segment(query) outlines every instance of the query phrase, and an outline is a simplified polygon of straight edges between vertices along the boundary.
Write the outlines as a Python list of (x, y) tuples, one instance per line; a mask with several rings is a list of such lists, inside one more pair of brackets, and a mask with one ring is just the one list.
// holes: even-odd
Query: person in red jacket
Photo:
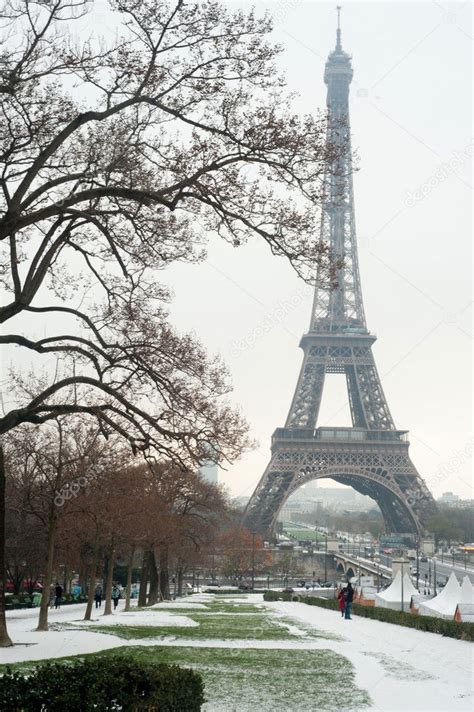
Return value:
[(344, 597), (343, 590), (341, 587), (340, 589), (337, 596), (339, 604), (339, 609), (341, 612), (342, 617), (344, 617), (345, 605), (345, 601)]

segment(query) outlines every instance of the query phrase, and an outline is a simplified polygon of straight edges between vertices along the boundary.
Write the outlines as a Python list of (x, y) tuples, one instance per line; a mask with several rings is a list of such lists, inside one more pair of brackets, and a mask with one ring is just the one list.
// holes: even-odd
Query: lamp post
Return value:
[(256, 532), (253, 531), (252, 534), (252, 591), (254, 591), (255, 585), (255, 540)]
[(433, 557), (433, 574), (434, 580), (433, 584), (434, 590), (434, 596), (438, 595), (437, 594), (437, 582), (436, 561), (436, 557)]
[(416, 539), (416, 588), (418, 591), (419, 583), (419, 539)]
[(401, 567), (401, 611), (404, 612), (404, 572), (403, 568), (404, 564), (403, 559), (400, 563)]
[(328, 542), (327, 531), (325, 534), (325, 548), (324, 567), (324, 580), (326, 584), (327, 582), (327, 550)]

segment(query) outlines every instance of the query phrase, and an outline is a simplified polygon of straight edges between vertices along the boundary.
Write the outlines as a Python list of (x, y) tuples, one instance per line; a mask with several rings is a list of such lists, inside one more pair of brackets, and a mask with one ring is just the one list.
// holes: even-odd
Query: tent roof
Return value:
[(426, 603), (422, 604), (421, 611), (423, 614), (424, 609), (428, 609), (428, 611), (432, 611), (447, 615), (454, 615), (455, 609), (461, 598), (461, 588), (457, 579), (456, 575), (452, 572), (445, 587), (442, 590), (437, 596)]
[(462, 583), (460, 591), (460, 597), (458, 603), (465, 604), (474, 604), (474, 588), (468, 576), (465, 576)]
[[(385, 590), (377, 594), (378, 597), (386, 601), (396, 602), (402, 600), (402, 585), (401, 572), (399, 569), (391, 585)], [(413, 585), (406, 573), (405, 572), (403, 579), (403, 600), (409, 603), (411, 600), (412, 595), (418, 594), (418, 592)]]

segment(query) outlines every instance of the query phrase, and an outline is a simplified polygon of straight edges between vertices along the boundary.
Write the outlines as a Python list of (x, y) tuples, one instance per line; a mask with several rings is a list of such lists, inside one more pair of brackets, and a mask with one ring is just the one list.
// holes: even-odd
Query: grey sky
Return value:
[[(468, 2), (376, 3), (344, 2), (342, 14), (342, 47), (353, 55), (354, 77), (351, 94), (351, 116), (354, 145), (359, 153), (360, 169), (355, 178), (356, 215), (364, 299), (369, 328), (379, 336), (373, 349), (388, 401), (397, 427), (410, 430), (412, 460), (436, 496), (451, 489), (465, 497), (472, 496), (470, 471), (472, 450), (470, 366), (471, 348), (471, 248), (472, 152), (470, 59), (472, 51), (471, 7)], [(234, 494), (251, 494), (268, 461), (271, 431), (284, 424), (303, 356), (297, 345), (310, 317), (311, 290), (298, 280), (286, 262), (272, 258), (263, 244), (254, 243), (236, 250), (215, 240), (209, 246), (207, 264), (198, 266), (176, 266), (163, 275), (176, 292), (171, 314), (180, 329), (193, 329), (212, 352), (220, 352), (232, 370), (235, 402), (240, 404), (260, 445), (226, 473), (223, 478)], [(300, 94), (297, 105), (301, 111), (312, 112), (325, 106), (324, 63), (335, 42), (336, 3), (277, 0), (256, 5), (258, 9), (268, 7), (278, 18), (274, 37), (286, 46), (279, 65), (287, 77), (289, 89)], [(319, 424), (347, 424), (345, 386), (336, 376), (328, 381)]]
[[(363, 292), (369, 329), (379, 336), (374, 352), (388, 402), (398, 428), (411, 430), (411, 458), (435, 495), (450, 489), (466, 497), (472, 496), (470, 456), (472, 452), (470, 366), (471, 348), (471, 162), (473, 143), (471, 124), (472, 77), (469, 69), (472, 50), (471, 5), (465, 2), (396, 3), (345, 2), (342, 13), (343, 48), (353, 55), (354, 78), (351, 95), (352, 130), (361, 168), (355, 178), (356, 213)], [(273, 258), (264, 244), (257, 241), (237, 250), (214, 238), (209, 244), (207, 262), (200, 265), (176, 265), (159, 275), (174, 291), (171, 317), (181, 331), (194, 331), (212, 353), (220, 353), (230, 368), (235, 388), (233, 398), (248, 418), (260, 447), (244, 456), (223, 478), (234, 495), (250, 495), (268, 463), (271, 432), (285, 422), (301, 364), (300, 338), (308, 326), (313, 291), (299, 280), (285, 260)], [(274, 38), (286, 47), (278, 65), (286, 73), (289, 90), (300, 93), (295, 105), (303, 113), (325, 108), (324, 62), (335, 43), (336, 3), (276, 0), (268, 3), (256, 2), (257, 11), (270, 8), (277, 18)], [(345, 425), (349, 422), (345, 384), (328, 377), (319, 424)], [(250, 4), (231, 4), (249, 9)]]

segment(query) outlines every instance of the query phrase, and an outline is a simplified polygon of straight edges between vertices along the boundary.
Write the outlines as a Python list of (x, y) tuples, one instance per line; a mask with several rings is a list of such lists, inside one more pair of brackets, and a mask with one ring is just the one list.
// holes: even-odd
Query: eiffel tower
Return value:
[[(337, 274), (337, 286), (325, 284), (316, 275), (316, 285), (309, 329), (299, 342), (305, 356), (285, 426), (276, 429), (272, 437), (271, 460), (245, 510), (243, 522), (246, 527), (265, 536), (271, 535), (279, 512), (288, 497), (304, 484), (312, 480), (328, 477), (374, 499), (380, 507), (387, 531), (423, 533), (425, 520), (436, 510), (433, 498), (409, 457), (407, 431), (396, 429), (386, 401), (372, 352), (376, 337), (367, 330), (361, 291), (355, 226), (349, 112), (349, 87), (353, 74), (350, 56), (342, 50), (339, 16), (336, 47), (329, 55), (325, 68), (324, 80), (327, 86), (328, 126), (327, 140), (338, 147), (340, 155), (327, 170), (320, 228), (320, 239), (330, 244), (332, 252), (342, 265)], [(316, 427), (326, 373), (345, 373), (353, 427)]]

